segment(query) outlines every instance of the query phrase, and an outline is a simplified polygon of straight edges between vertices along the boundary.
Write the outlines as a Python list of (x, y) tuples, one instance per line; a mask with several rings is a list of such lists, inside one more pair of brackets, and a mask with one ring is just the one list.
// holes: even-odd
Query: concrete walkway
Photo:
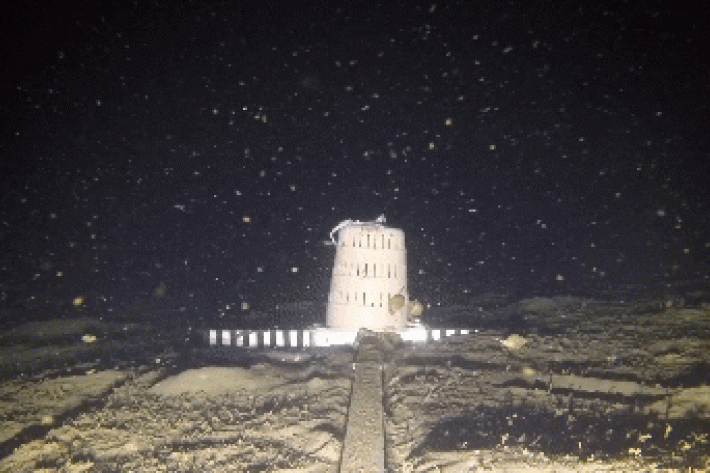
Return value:
[(383, 411), (382, 354), (376, 346), (367, 344), (361, 344), (355, 365), (355, 379), (353, 384), (348, 417), (348, 421), (340, 469), (340, 473), (385, 473), (385, 453)]

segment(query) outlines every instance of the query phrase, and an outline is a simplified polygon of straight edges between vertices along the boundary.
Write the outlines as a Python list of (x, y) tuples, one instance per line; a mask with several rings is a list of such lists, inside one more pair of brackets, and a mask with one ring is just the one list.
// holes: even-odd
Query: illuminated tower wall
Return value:
[(386, 227), (379, 221), (363, 223), (348, 221), (342, 223), (333, 231), (338, 233), (334, 265), (329, 295), (326, 322), (329, 329), (344, 331), (356, 331), (362, 328), (378, 331), (394, 331), (403, 329), (406, 325), (408, 301), (405, 239), (403, 230)]

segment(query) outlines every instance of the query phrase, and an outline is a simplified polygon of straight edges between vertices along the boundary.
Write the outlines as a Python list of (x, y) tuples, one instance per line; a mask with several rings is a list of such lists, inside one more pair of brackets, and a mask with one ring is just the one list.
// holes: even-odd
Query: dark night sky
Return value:
[(298, 9), (271, 2), (96, 2), (88, 3), (23, 1), (4, 11), (1, 75), (2, 164), (0, 214), (0, 303), (48, 314), (73, 310), (71, 299), (84, 294), (91, 314), (115, 313), (165, 287), (162, 310), (183, 310), (187, 317), (205, 317), (246, 304), (265, 310), (277, 302), (324, 299), (334, 250), (323, 245), (332, 227), (345, 218), (371, 220), (382, 214), (407, 233), (410, 293), (423, 301), (461, 303), (486, 291), (511, 292), (520, 297), (543, 292), (590, 292), (623, 284), (654, 285), (708, 276), (710, 257), (709, 191), (710, 63), (703, 46), (708, 37), (709, 7), (674, 8), (671, 2), (342, 2), (301, 2)]

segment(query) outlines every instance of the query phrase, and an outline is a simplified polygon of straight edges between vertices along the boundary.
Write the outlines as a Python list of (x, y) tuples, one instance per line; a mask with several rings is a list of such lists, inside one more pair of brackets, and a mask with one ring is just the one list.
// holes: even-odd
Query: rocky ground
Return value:
[(647, 303), (608, 303), (572, 298), (524, 300), (509, 313), (522, 314), (528, 334), (507, 334), (491, 330), (406, 352), (390, 370), (387, 388), (387, 427), (390, 463), (402, 471), (432, 472), (493, 471), (675, 471), (710, 468), (710, 386), (710, 306), (676, 308)]
[[(471, 311), (467, 314), (472, 327), (482, 327), (477, 334), (395, 352), (385, 369), (385, 404), (388, 466), (396, 472), (541, 471), (699, 471), (710, 468), (710, 305), (687, 307), (653, 301), (609, 302), (568, 297), (530, 299), (490, 312)], [(0, 435), (0, 471), (201, 471), (286, 471), (337, 472), (345, 429), (351, 384), (353, 353), (347, 350), (267, 353), (203, 350), (159, 336), (148, 326), (103, 324), (88, 318), (27, 324), (8, 330), (1, 336)]]
[[(154, 353), (150, 363), (135, 365), (126, 362), (110, 368), (99, 359), (93, 363), (75, 363), (78, 352), (91, 352), (91, 357), (104, 353), (101, 343), (123, 348), (145, 332), (134, 327), (125, 330), (122, 337), (115, 337), (116, 327), (101, 326), (103, 337), (87, 342), (86, 331), (99, 333), (96, 326), (88, 327), (85, 320), (70, 320), (58, 325), (55, 321), (20, 327), (5, 336), (4, 340), (17, 340), (30, 330), (44, 338), (42, 347), (29, 348), (19, 345), (13, 355), (5, 358), (6, 372), (18, 365), (25, 367), (64, 355), (73, 363), (47, 370), (34, 369), (32, 375), (19, 375), (5, 381), (0, 388), (1, 438), (4, 457), (0, 462), (0, 471), (14, 472), (57, 471), (167, 471), (337, 471), (345, 428), (351, 383), (352, 353), (272, 353), (246, 358), (229, 351), (194, 351), (190, 364), (176, 352)], [(134, 352), (145, 361), (149, 356), (145, 349)]]

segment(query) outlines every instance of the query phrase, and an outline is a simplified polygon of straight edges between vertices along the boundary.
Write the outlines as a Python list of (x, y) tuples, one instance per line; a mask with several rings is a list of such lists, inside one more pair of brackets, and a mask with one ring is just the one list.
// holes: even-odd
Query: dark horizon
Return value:
[(654, 294), (680, 281), (708, 281), (710, 257), (709, 192), (710, 66), (703, 43), (710, 18), (704, 5), (681, 9), (661, 0), (637, 6), (610, 1), (582, 7), (565, 1), (549, 12), (542, 2), (437, 3), (310, 5), (297, 10), (278, 2), (232, 6), (222, 2), (97, 6), (77, 2), (65, 8), (28, 1), (13, 5), (4, 19), (1, 75), (3, 160), (0, 241), (0, 308), (23, 307), (39, 318), (42, 311), (72, 313), (74, 297), (85, 296), (85, 307), (74, 312), (106, 317), (139, 301), (156, 301), (152, 310), (182, 310), (185, 318), (211, 318), (224, 306), (263, 310), (280, 302), (323, 301), (328, 290), (333, 250), (323, 245), (333, 227), (345, 219), (371, 220), (384, 213), (390, 225), (406, 231), (410, 296), (425, 302), (462, 303), (486, 292), (513, 293), (520, 299), (530, 295), (596, 293), (626, 285), (640, 285)]

